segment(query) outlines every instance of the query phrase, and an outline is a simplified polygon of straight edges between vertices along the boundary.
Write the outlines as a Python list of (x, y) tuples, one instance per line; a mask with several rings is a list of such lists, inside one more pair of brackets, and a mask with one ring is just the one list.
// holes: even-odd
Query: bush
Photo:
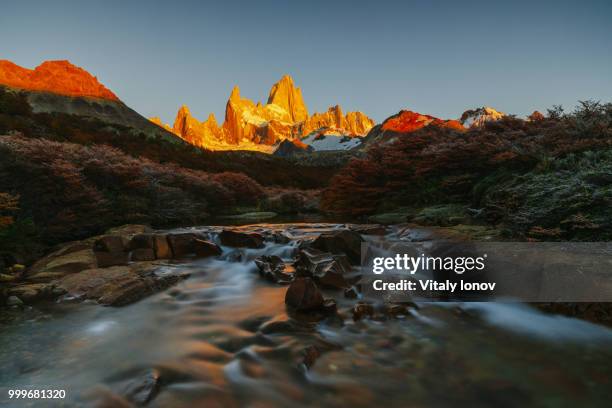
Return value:
[[(509, 223), (518, 234), (526, 234), (533, 228), (554, 229), (558, 227), (562, 237), (574, 237), (578, 239), (587, 235), (586, 231), (597, 231), (600, 237), (609, 237), (611, 215), (603, 209), (610, 204), (609, 187), (602, 184), (609, 179), (608, 153), (612, 147), (612, 105), (589, 101), (581, 103), (574, 112), (567, 114), (559, 107), (554, 107), (546, 117), (525, 121), (512, 117), (486, 123), (483, 127), (462, 132), (431, 126), (412, 133), (400, 134), (394, 143), (370, 147), (365, 157), (352, 159), (346, 167), (333, 177), (329, 187), (323, 192), (323, 210), (342, 215), (359, 216), (382, 212), (393, 212), (392, 208), (440, 205), (444, 203), (455, 203), (475, 207), (483, 207), (485, 217), (491, 222)], [(589, 178), (600, 183), (588, 183)]]
[[(249, 177), (234, 173), (215, 175), (196, 170), (182, 168), (174, 164), (159, 164), (147, 159), (130, 157), (117, 149), (103, 145), (88, 146), (15, 136), (0, 137), (0, 190), (19, 193), (21, 201), (20, 219), (32, 221), (37, 233), (44, 242), (49, 244), (89, 236), (100, 232), (112, 226), (129, 223), (146, 223), (161, 227), (166, 226), (192, 224), (205, 220), (211, 213), (221, 212), (236, 204), (239, 199), (255, 201), (263, 196), (262, 188)], [(6, 210), (12, 205), (10, 199), (5, 199)]]

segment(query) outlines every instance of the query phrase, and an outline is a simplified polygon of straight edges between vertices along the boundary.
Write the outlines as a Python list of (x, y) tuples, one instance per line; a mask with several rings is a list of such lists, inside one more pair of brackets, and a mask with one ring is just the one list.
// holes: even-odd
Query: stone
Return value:
[(118, 235), (105, 235), (95, 240), (93, 247), (94, 252), (124, 252), (126, 249), (122, 236)]
[(128, 224), (112, 228), (107, 231), (106, 234), (115, 235), (125, 236), (129, 236), (138, 234), (151, 233), (152, 229), (146, 225), (132, 224)]
[(162, 234), (156, 234), (153, 236), (154, 246), (154, 250), (156, 259), (171, 259), (173, 256), (168, 240), (166, 235)]
[(96, 267), (96, 258), (90, 244), (78, 242), (67, 244), (60, 249), (46, 256), (33, 264), (27, 271), (25, 275), (28, 280), (33, 280), (44, 274), (52, 273), (56, 275), (65, 275), (79, 272), (86, 269)]
[(259, 270), (260, 275), (266, 279), (275, 283), (284, 284), (289, 283), (293, 280), (294, 274), (289, 272), (288, 274), (285, 262), (279, 257), (274, 255), (270, 256), (264, 255), (254, 260)]
[(263, 235), (256, 233), (251, 233), (241, 232), (229, 230), (223, 230), (219, 235), (220, 240), (222, 245), (234, 247), (263, 248)]
[(202, 258), (214, 256), (218, 256), (222, 254), (221, 248), (216, 244), (212, 242), (202, 239), (194, 238), (193, 242), (194, 250), (196, 256)]
[(366, 317), (372, 318), (374, 315), (374, 308), (372, 304), (362, 302), (358, 302), (360, 303), (355, 304), (352, 311), (354, 321), (360, 320)]
[(344, 229), (346, 230), (338, 230), (322, 234), (313, 241), (312, 247), (320, 250), (334, 254), (345, 254), (353, 265), (358, 265), (361, 261), (361, 245), (363, 241), (362, 237), (356, 232)]
[(302, 353), (303, 355), (303, 364), (309, 369), (313, 366), (316, 361), (321, 355), (321, 353), (319, 349), (315, 346), (309, 346), (304, 349)]
[(132, 250), (139, 249), (149, 249), (154, 250), (154, 234), (138, 234), (131, 237), (129, 244), (129, 250), (134, 251)]
[(17, 296), (25, 303), (30, 303), (44, 298), (51, 297), (51, 289), (49, 285), (45, 283), (34, 283), (32, 284), (25, 284), (10, 288), (9, 291), (9, 295)]
[(158, 370), (154, 369), (147, 372), (141, 377), (125, 383), (119, 393), (124, 396), (128, 400), (138, 406), (143, 406), (152, 400), (157, 394), (160, 388), (160, 374)]
[(351, 299), (355, 299), (359, 297), (359, 293), (355, 287), (351, 287), (344, 290), (344, 296), (347, 298)]
[(319, 309), (324, 305), (324, 299), (320, 291), (312, 279), (308, 278), (296, 278), (290, 285), (286, 293), (285, 299), (285, 303), (289, 306), (298, 311), (309, 311)]
[(362, 225), (350, 225), (350, 229), (362, 235), (384, 235), (388, 232), (385, 226), (377, 224), (364, 224)]
[(9, 296), (6, 301), (6, 305), (9, 306), (22, 306), (23, 304), (23, 303), (18, 297), (13, 295), (14, 296)]
[(130, 256), (130, 260), (136, 262), (148, 261), (152, 261), (156, 259), (154, 251), (152, 248), (139, 248), (131, 251)]
[(99, 268), (105, 268), (115, 266), (127, 265), (129, 261), (129, 253), (125, 252), (95, 252), (96, 263)]
[(177, 283), (188, 275), (182, 274), (165, 274), (161, 275), (154, 273), (158, 266), (145, 262), (121, 266), (115, 266), (107, 268), (98, 268), (86, 270), (76, 274), (65, 276), (57, 282), (56, 286), (71, 296), (80, 299), (92, 299), (103, 305), (114, 306), (121, 306), (132, 303)]
[(325, 286), (337, 288), (346, 288), (350, 286), (349, 282), (345, 278), (351, 271), (351, 267), (348, 261), (344, 255), (335, 255), (312, 248), (305, 248), (300, 250), (296, 259), (295, 265), (298, 275), (311, 277), (316, 279), (320, 283)]
[(167, 236), (168, 242), (172, 252), (174, 258), (179, 258), (194, 254), (195, 249), (194, 248), (194, 240), (196, 237), (196, 235), (192, 233), (174, 233)]

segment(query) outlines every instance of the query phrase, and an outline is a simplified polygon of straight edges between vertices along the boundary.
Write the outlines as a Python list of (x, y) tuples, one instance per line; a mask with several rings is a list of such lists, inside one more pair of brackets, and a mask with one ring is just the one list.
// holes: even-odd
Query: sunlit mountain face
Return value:
[(117, 96), (103, 85), (93, 76), (85, 70), (72, 64), (67, 60), (53, 61), (45, 61), (34, 69), (23, 68), (7, 60), (0, 60), (0, 84), (21, 89), (36, 91), (44, 91), (69, 96), (91, 97), (112, 100), (118, 100)]
[(271, 88), (266, 104), (256, 103), (249, 99), (242, 97), (238, 85), (233, 89), (226, 105), (224, 122), (219, 125), (213, 113), (206, 120), (200, 121), (192, 116), (187, 106), (182, 106), (177, 113), (174, 125), (163, 124), (157, 117), (150, 119), (155, 123), (165, 128), (193, 145), (212, 150), (255, 150), (269, 153), (275, 150), (282, 140), (300, 140), (315, 132), (323, 132), (332, 130), (333, 137), (362, 137), (374, 126), (374, 121), (362, 112), (348, 112), (344, 114), (340, 105), (331, 106), (326, 112), (309, 115), (300, 87), (295, 87), (293, 79), (289, 75), (285, 75)]

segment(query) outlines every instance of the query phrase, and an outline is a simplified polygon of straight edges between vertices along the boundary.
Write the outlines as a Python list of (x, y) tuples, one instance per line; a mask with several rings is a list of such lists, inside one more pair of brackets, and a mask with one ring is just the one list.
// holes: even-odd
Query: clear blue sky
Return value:
[(508, 113), (523, 115), (558, 104), (573, 108), (578, 99), (612, 100), (612, 1), (386, 1), (382, 0), (358, 1), (193, 1), (143, 2), (125, 1), (3, 1), (0, 12), (0, 57), (30, 68), (47, 59), (68, 59), (94, 74), (130, 106), (146, 116), (158, 115), (170, 123), (180, 105), (186, 103), (197, 117), (204, 118), (213, 111), (222, 121), (225, 103), (233, 86), (239, 84), (243, 96), (264, 101), (272, 84), (286, 73), (291, 74), (302, 91), (310, 112), (323, 110), (337, 102), (347, 110), (361, 110), (379, 121), (403, 108), (447, 118), (457, 117), (467, 108), (489, 105)]

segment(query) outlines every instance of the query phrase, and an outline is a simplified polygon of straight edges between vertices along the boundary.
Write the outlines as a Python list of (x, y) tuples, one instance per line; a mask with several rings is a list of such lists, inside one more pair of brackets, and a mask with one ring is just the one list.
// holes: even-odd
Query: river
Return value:
[[(253, 259), (261, 255), (277, 254), (289, 262), (295, 253), (298, 241), (338, 226), (327, 224), (259, 224), (244, 228), (248, 230), (272, 229), (289, 233), (293, 240), (288, 243), (267, 242), (263, 249), (239, 249), (224, 247), (221, 258), (179, 262), (165, 267), (183, 269), (191, 273), (190, 278), (167, 290), (122, 308), (103, 307), (92, 303), (42, 304), (0, 322), (0, 406), (127, 406), (119, 396), (128, 393), (144, 395), (150, 407), (237, 406), (325, 406), (336, 407), (395, 406), (492, 406), (503, 407), (526, 406), (610, 406), (612, 363), (612, 330), (577, 319), (544, 314), (526, 305), (494, 303), (425, 303), (398, 318), (353, 320), (349, 311), (354, 302), (335, 292), (327, 292), (338, 301), (339, 316), (321, 320), (295, 319), (287, 314), (284, 303), (286, 288), (260, 279)], [(8, 400), (8, 389), (65, 389), (66, 400)], [(303, 357), (311, 345), (322, 353), (307, 369)], [(209, 227), (196, 229), (215, 238)], [(153, 378), (158, 379), (153, 392), (147, 385)], [(394, 239), (392, 234), (370, 240)]]

